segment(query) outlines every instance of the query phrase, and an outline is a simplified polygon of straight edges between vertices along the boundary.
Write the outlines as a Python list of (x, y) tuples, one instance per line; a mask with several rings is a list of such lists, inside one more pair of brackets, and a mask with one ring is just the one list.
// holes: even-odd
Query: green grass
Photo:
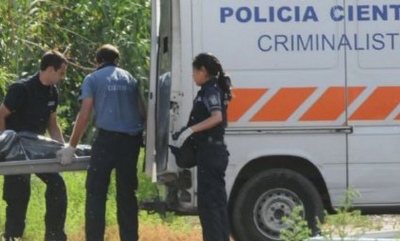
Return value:
[[(68, 206), (66, 226), (66, 231), (69, 233), (73, 233), (83, 226), (84, 214), (85, 190), (84, 185), (86, 174), (85, 172), (78, 172), (72, 173), (62, 173), (67, 185), (68, 197)], [(40, 240), (40, 237), (44, 237), (44, 225), (45, 203), (44, 192), (45, 194), (46, 185), (38, 178), (34, 175), (31, 176), (31, 193), (26, 222), (25, 237), (29, 240)], [(0, 229), (2, 233), (4, 231), (5, 213), (6, 204), (5, 201), (1, 201), (0, 204), (1, 215), (0, 224)], [(0, 185), (0, 195), (2, 195), (3, 178), (1, 178)]]

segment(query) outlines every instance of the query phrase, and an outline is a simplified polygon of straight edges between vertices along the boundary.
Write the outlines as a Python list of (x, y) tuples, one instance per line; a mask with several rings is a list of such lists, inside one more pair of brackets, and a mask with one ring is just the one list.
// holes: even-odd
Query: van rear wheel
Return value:
[(232, 218), (233, 231), (238, 241), (275, 241), (280, 240), (280, 230), (287, 227), (281, 218), (288, 217), (296, 206), (302, 206), (303, 210), (303, 216), (307, 221), (310, 228), (315, 235), (318, 231), (317, 224), (323, 217), (323, 206), (321, 198), (317, 190), (310, 181), (300, 174), (294, 171), (286, 169), (272, 169), (263, 172), (257, 175), (244, 184), (235, 201), (233, 209)]

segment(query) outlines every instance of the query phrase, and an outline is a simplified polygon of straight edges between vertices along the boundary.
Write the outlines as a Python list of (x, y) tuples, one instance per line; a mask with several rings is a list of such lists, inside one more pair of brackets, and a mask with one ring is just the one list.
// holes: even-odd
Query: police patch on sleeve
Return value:
[(214, 110), (221, 110), (221, 99), (219, 93), (215, 91), (209, 91), (206, 95), (206, 100), (204, 101), (207, 108), (210, 112)]
[(208, 99), (211, 106), (214, 106), (219, 104), (219, 102), (216, 95), (214, 94), (212, 95), (210, 95)]

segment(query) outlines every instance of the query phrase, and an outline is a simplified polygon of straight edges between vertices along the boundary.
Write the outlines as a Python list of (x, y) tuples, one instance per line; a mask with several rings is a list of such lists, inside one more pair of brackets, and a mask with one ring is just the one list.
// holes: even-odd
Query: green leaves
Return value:
[(15, 74), (14, 76), (11, 72), (10, 74), (5, 67), (0, 66), (0, 101), (3, 101), (3, 97), (5, 96), (7, 85), (12, 82), (15, 78)]
[(309, 240), (309, 238), (312, 232), (309, 228), (306, 220), (304, 220), (304, 211), (301, 206), (296, 206), (293, 211), (289, 217), (283, 217), (283, 221), (287, 228), (282, 229), (280, 232), (280, 238), (284, 241), (300, 241)]
[(133, 74), (136, 79), (146, 83), (148, 79), (150, 47), (150, 0), (64, 0), (57, 1), (39, 0), (34, 1), (28, 0), (6, 0), (0, 6), (0, 58), (0, 66), (4, 66), (0, 71), (0, 88), (6, 84), (2, 75), (17, 77), (21, 76), (23, 72), (33, 73), (39, 70), (39, 60), (44, 51), (55, 48), (64, 53), (69, 45), (71, 47), (66, 54), (70, 62), (66, 79), (60, 86), (61, 104), (66, 108), (61, 108), (60, 116), (64, 121), (63, 129), (65, 133), (70, 134), (72, 120), (78, 111), (79, 105), (77, 98), (81, 83), (85, 75), (89, 73), (95, 68), (94, 55), (97, 48), (106, 43), (110, 43), (116, 45), (121, 53), (120, 66)]

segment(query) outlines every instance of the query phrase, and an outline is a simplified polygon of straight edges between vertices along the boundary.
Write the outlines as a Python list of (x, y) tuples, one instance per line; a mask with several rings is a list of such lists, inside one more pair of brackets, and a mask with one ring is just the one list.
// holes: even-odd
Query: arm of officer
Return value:
[(223, 121), (222, 112), (219, 110), (215, 110), (211, 112), (211, 116), (203, 121), (196, 124), (190, 127), (194, 133), (210, 129), (215, 126), (216, 126), (222, 122)]
[(210, 117), (209, 117), (203, 121), (194, 125), (190, 127), (194, 133), (199, 132), (210, 129), (216, 126), (222, 122), (223, 121), (223, 117), (221, 109), (222, 109), (222, 105), (221, 101), (220, 92), (215, 88), (211, 88), (206, 91), (206, 92), (203, 99), (203, 102), (210, 114)]
[(56, 112), (52, 112), (54, 113), (51, 113), (49, 120), (48, 128), (49, 134), (51, 138), (60, 142), (64, 143), (64, 140), (62, 134), (61, 129), (58, 123), (57, 116)]
[(93, 105), (93, 98), (86, 98), (82, 101), (80, 110), (76, 118), (75, 123), (70, 139), (69, 143), (66, 147), (61, 150), (57, 151), (57, 156), (60, 160), (61, 164), (64, 165), (71, 163), (73, 159), (75, 153), (76, 147), (85, 131), (89, 122), (92, 109)]
[(70, 146), (75, 147), (77, 146), (82, 136), (86, 130), (88, 124), (90, 120), (91, 114), (93, 107), (93, 98), (89, 97), (84, 99), (83, 98), (80, 110), (76, 118), (75, 125), (73, 129), (69, 143)]
[(222, 116), (222, 112), (219, 110), (215, 110), (211, 112), (211, 116), (203, 121), (199, 123), (192, 126), (188, 127), (181, 132), (180, 131), (179, 136), (175, 143), (176, 147), (181, 147), (187, 138), (193, 134), (194, 133), (199, 132), (210, 129), (215, 126), (222, 122), (223, 118)]
[(6, 120), (6, 119), (11, 113), (11, 111), (3, 104), (1, 104), (0, 109), (0, 131), (4, 131), (6, 128), (5, 124)]

